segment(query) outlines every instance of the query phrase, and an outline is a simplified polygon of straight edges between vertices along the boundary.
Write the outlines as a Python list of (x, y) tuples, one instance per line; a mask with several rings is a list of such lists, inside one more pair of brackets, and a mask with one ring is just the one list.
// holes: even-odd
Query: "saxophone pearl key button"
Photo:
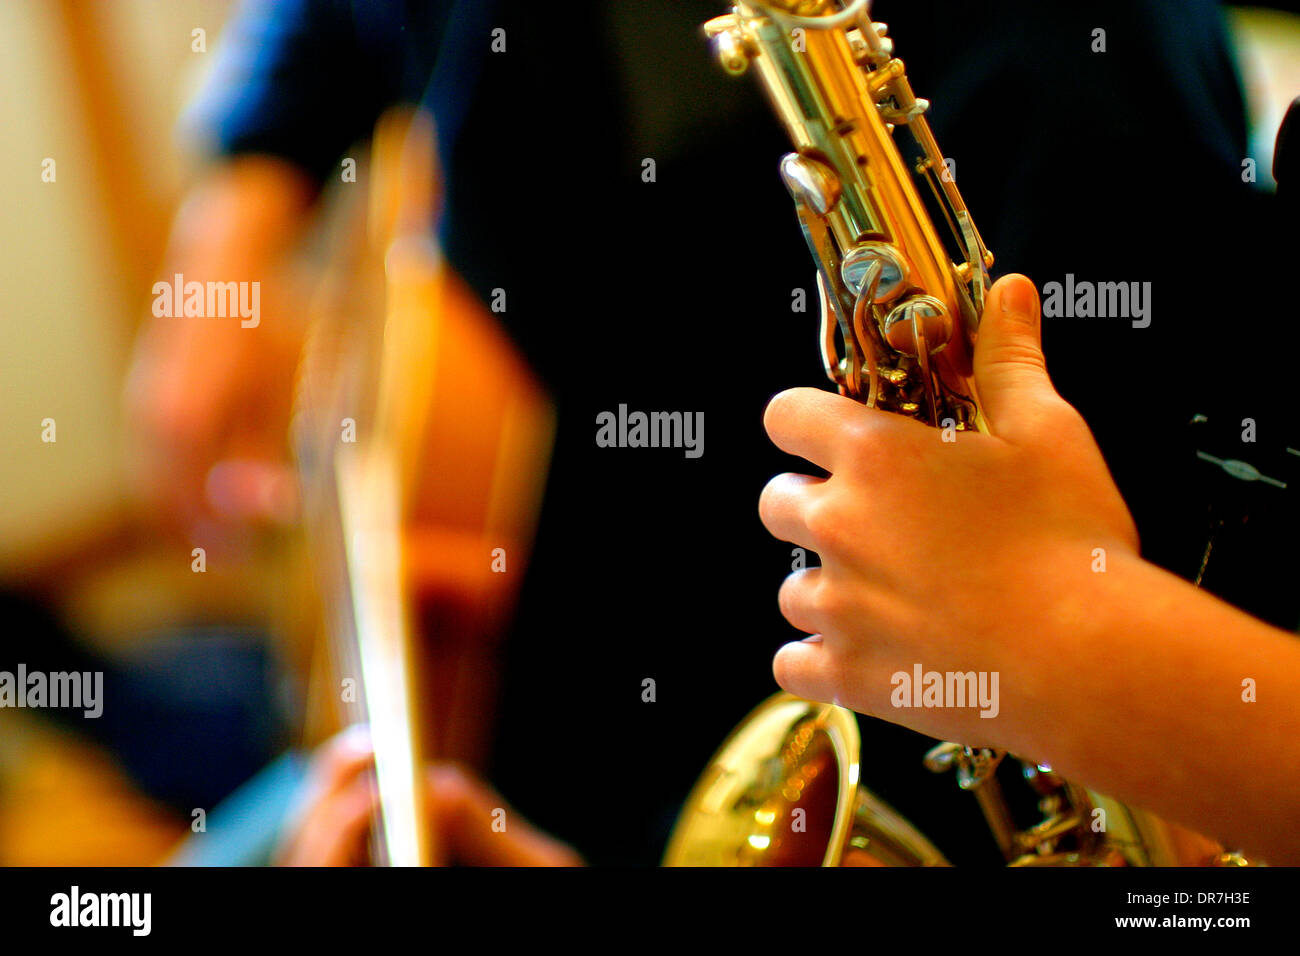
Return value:
[(840, 181), (834, 170), (825, 163), (807, 156), (790, 152), (781, 159), (780, 170), (782, 178), (791, 194), (796, 200), (804, 203), (819, 215), (826, 215), (838, 203), (842, 189)]
[(872, 302), (878, 304), (894, 300), (908, 286), (909, 270), (903, 257), (894, 247), (882, 242), (873, 242), (857, 246), (845, 256), (841, 265), (841, 275), (846, 286), (855, 296), (861, 294), (874, 268), (878, 268), (879, 274)]
[(932, 296), (918, 295), (910, 298), (892, 310), (881, 323), (881, 330), (890, 347), (902, 354), (915, 357), (918, 353), (918, 341), (924, 341), (928, 354), (936, 354), (951, 340), (954, 329), (952, 317), (942, 302)]

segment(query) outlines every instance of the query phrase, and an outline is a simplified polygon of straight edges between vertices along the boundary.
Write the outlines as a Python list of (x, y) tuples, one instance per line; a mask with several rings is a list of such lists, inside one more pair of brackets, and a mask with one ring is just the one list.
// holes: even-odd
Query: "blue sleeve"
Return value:
[(319, 181), (332, 173), (334, 165), (351, 145), (367, 136), (384, 108), (397, 102), (419, 100), (447, 24), (448, 2), (417, 5), (421, 13), (414, 14), (409, 3), (368, 0), (245, 0), (213, 54), (218, 57), (205, 87), (185, 118), (184, 124), (218, 154), (265, 153), (291, 161)]
[(264, 866), (270, 864), (284, 824), (293, 808), (293, 802), (307, 778), (308, 755), (292, 751), (275, 760), (215, 807), (208, 816), (203, 831), (189, 833), (163, 865), (172, 866)]

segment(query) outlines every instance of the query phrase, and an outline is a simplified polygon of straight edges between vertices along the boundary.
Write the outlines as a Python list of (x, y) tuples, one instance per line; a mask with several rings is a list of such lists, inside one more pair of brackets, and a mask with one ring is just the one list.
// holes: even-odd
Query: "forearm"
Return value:
[(245, 272), (262, 273), (292, 245), (303, 226), (315, 192), (310, 177), (286, 161), (264, 156), (235, 157), (218, 167), (193, 189), (176, 215), (167, 255), (169, 266), (197, 270), (215, 269), (225, 281), (251, 278)]
[[(212, 170), (191, 192), (177, 216), (164, 263), (160, 267), (149, 317), (142, 325), (125, 388), (134, 476), (153, 514), (188, 525), (207, 515), (206, 480), (212, 465), (223, 457), (259, 458), (284, 443), (279, 417), (287, 411), (292, 381), (291, 370), (299, 352), (305, 324), (282, 264), (306, 220), (314, 189), (306, 175), (284, 162), (267, 157), (237, 158)], [(194, 283), (247, 283), (233, 303), (223, 303), (215, 316), (186, 314), (186, 294), (160, 296), (176, 285), (186, 289)]]
[(1300, 639), (1268, 626), (1132, 555), (1113, 556), (1108, 571), (1075, 581), (1060, 615), (1042, 638), (1063, 650), (1054, 695), (1030, 694), (1013, 732), (1018, 750), (1050, 764), (1064, 775), (1278, 863), (1300, 863), (1300, 785)]

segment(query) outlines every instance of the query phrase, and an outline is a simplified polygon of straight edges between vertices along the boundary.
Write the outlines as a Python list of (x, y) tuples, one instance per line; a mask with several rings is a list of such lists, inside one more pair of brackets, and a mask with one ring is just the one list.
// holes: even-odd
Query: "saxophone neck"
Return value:
[(983, 428), (970, 359), (992, 258), (982, 242), (924, 117), (929, 104), (913, 94), (903, 62), (895, 57), (885, 25), (871, 22), (867, 2), (760, 2), (749, 0), (704, 27), (724, 68), (735, 74), (753, 69), (794, 147), (780, 166), (815, 263), (823, 309), (823, 359), (829, 377), (843, 391), (867, 404), (955, 430)]

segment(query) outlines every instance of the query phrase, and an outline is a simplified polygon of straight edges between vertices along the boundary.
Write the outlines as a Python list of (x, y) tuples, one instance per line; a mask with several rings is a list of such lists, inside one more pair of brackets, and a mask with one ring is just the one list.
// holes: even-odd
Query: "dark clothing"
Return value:
[[(495, 287), (508, 291), (505, 325), (557, 396), (561, 420), (536, 549), (510, 645), (494, 779), (522, 810), (599, 862), (654, 862), (681, 799), (717, 743), (771, 689), (770, 653), (796, 634), (778, 615), (775, 590), (792, 565), (790, 548), (766, 534), (755, 516), (758, 493), (771, 474), (799, 466), (772, 449), (760, 426), (766, 399), (783, 387), (822, 383), (813, 313), (791, 313), (792, 289), (813, 290), (813, 269), (775, 165), (788, 146), (751, 77), (733, 81), (713, 66), (698, 29), (724, 2), (565, 4), (514, 3), (482, 4), (296, 1), (252, 4), (223, 41), (219, 85), (198, 110), (224, 152), (263, 151), (290, 158), (320, 179), (337, 175), (339, 158), (391, 102), (424, 98), (437, 116), (450, 191), (443, 235), (449, 258), (486, 301)], [(1240, 181), (1247, 144), (1241, 93), (1215, 4), (1202, 0), (1045, 4), (1038, 0), (991, 0), (974, 15), (965, 0), (879, 0), (875, 16), (889, 22), (918, 94), (934, 101), (933, 127), (1001, 272), (1023, 271), (1040, 285), (1072, 275), (1092, 281), (1151, 281), (1154, 312), (1150, 329), (1119, 320), (1047, 321), (1044, 344), (1056, 383), (1091, 423), (1138, 521), (1148, 555), (1183, 574), (1196, 570), (1205, 508), (1185, 424), (1198, 411), (1220, 424), (1251, 414), (1273, 446), (1282, 443), (1269, 415), (1281, 409), (1264, 366), (1277, 339), (1277, 308), (1256, 309), (1244, 284), (1268, 286), (1278, 276), (1253, 247), (1265, 245), (1268, 199)], [(893, 803), (926, 805), (914, 818), (957, 863), (969, 833), (982, 832), (973, 801), (921, 770), (922, 737), (867, 720), (868, 779)], [(676, 450), (600, 450), (593, 440), (598, 412), (628, 408), (705, 412), (706, 454), (692, 461)], [(1263, 594), (1264, 612), (1293, 626), (1294, 603)], [(491, 52), (491, 29), (505, 29), (506, 53)], [(657, 702), (642, 702), (642, 679), (657, 680)], [(1095, 27), (1106, 29), (1107, 52), (1091, 51)], [(657, 160), (655, 182), (641, 180), (645, 157)], [(438, 50), (458, 67), (433, 75)], [(1245, 575), (1263, 593), (1275, 583)]]

